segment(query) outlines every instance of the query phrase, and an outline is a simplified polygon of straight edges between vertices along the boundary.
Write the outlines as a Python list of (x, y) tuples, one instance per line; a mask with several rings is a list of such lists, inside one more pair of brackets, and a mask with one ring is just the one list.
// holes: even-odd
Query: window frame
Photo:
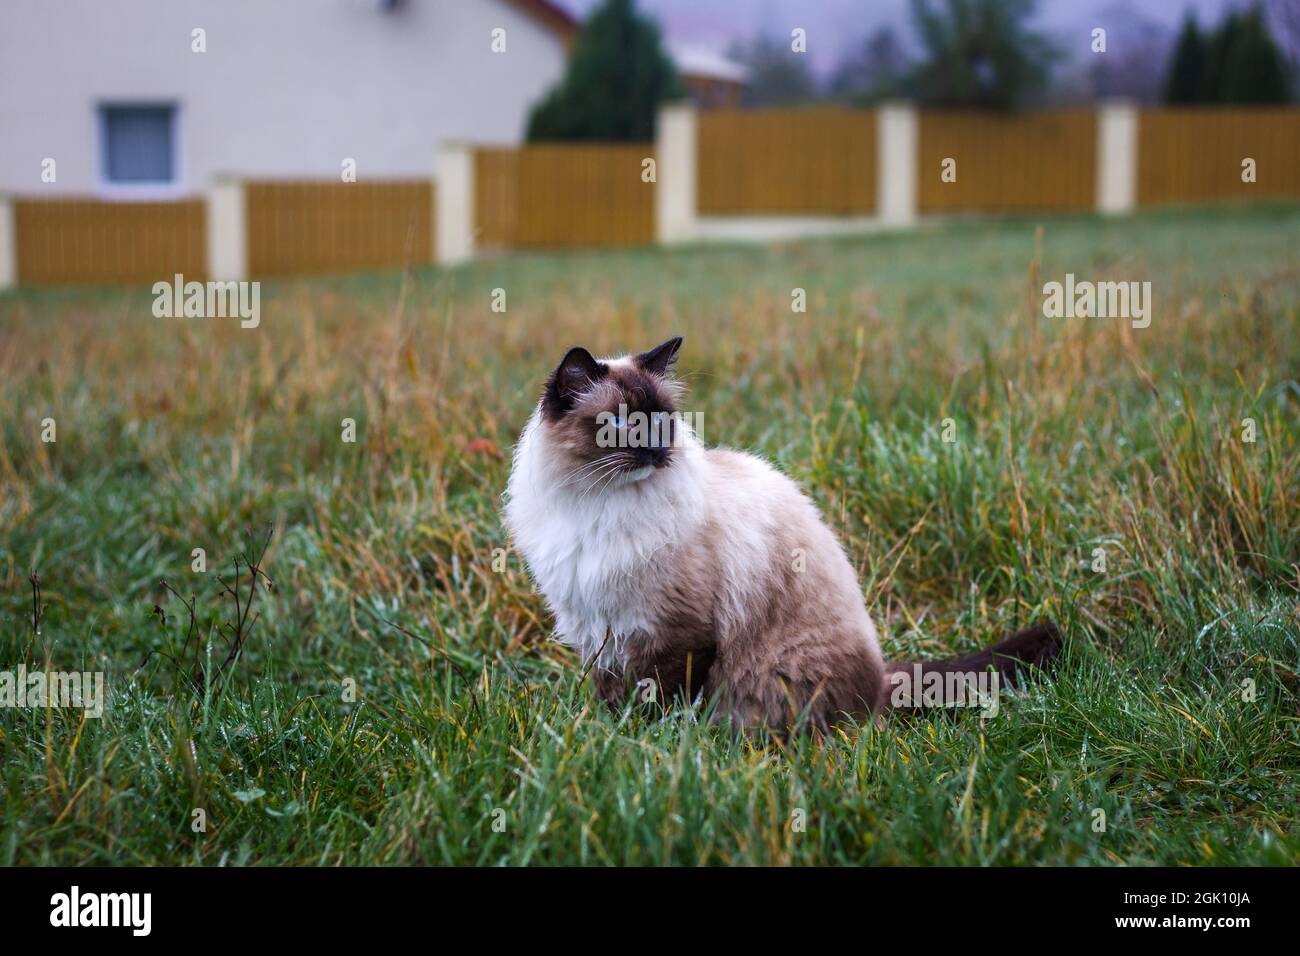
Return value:
[[(95, 124), (95, 179), (98, 193), (101, 198), (129, 200), (175, 199), (185, 194), (182, 145), (183, 111), (180, 101), (175, 99), (143, 99), (124, 98), (99, 100), (94, 103)], [(110, 109), (135, 109), (139, 108), (157, 109), (164, 108), (170, 111), (171, 157), (172, 180), (122, 182), (108, 179), (108, 130)]]

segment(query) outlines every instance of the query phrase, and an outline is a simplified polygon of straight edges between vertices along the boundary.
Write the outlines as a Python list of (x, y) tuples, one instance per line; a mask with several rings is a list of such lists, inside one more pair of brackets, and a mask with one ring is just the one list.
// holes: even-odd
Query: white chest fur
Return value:
[(592, 496), (564, 484), (539, 445), (536, 416), (525, 430), (516, 452), (507, 495), (506, 518), (515, 542), (555, 616), (557, 638), (578, 650), (587, 661), (604, 647), (603, 659), (620, 659), (628, 641), (654, 630), (662, 600), (656, 600), (667, 579), (674, 550), (698, 530), (703, 519), (702, 450), (693, 441), (676, 450), (674, 464), (643, 479)]

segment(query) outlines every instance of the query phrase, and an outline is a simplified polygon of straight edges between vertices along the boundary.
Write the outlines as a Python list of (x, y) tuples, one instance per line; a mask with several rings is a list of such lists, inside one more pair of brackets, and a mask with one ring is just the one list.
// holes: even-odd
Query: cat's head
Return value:
[(546, 450), (565, 475), (565, 482), (580, 490), (613, 488), (645, 480), (671, 465), (680, 451), (683, 424), (676, 419), (682, 388), (669, 374), (682, 343), (682, 337), (675, 337), (646, 352), (617, 359), (597, 360), (585, 347), (570, 348), (546, 382), (540, 405), (540, 426)]

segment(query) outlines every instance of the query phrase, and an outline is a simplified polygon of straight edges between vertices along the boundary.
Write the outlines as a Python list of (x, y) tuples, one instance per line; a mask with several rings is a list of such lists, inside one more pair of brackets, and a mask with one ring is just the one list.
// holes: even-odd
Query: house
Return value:
[(358, 180), (431, 176), (441, 140), (513, 145), (523, 136), (529, 108), (561, 77), (575, 25), (551, 0), (7, 0), (0, 7), (0, 193), (167, 199), (201, 193), (219, 173), (265, 178), (336, 178), (353, 161)]
[(699, 47), (670, 44), (669, 51), (681, 79), (696, 106), (703, 108), (738, 108), (741, 104), (744, 88), (748, 82), (749, 72), (747, 68), (711, 50)]

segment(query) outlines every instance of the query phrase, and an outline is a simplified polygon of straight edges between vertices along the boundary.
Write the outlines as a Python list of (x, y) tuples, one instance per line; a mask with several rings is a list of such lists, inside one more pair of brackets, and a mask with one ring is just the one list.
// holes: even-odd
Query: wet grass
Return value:
[[(235, 320), (155, 320), (149, 290), (24, 290), (0, 302), (0, 667), (105, 671), (110, 705), (101, 720), (75, 710), (0, 708), (0, 863), (390, 864), (1296, 863), (1300, 766), (1300, 429), (1300, 209), (1262, 207), (1095, 218), (961, 223), (910, 234), (780, 245), (513, 256), (460, 269), (264, 284), (261, 327), (244, 331)], [(707, 441), (758, 451), (800, 480), (844, 538), (890, 657), (967, 652), (1036, 617), (1055, 617), (1070, 637), (1061, 670), (984, 721), (975, 713), (890, 720), (884, 733), (849, 726), (831, 740), (744, 741), (678, 712), (661, 721), (601, 709), (571, 655), (547, 640), (550, 618), (505, 538), (498, 514), (510, 448), (544, 376), (572, 343), (607, 352), (645, 348), (677, 332), (687, 336), (681, 365)], [(1070, 272), (1081, 278), (1151, 281), (1153, 324), (1041, 317), (1041, 284)], [(236, 561), (267, 526), (274, 529), (242, 656), (225, 668)], [(31, 568), (43, 583), (41, 634), (32, 632)], [(194, 638), (187, 609), (161, 582), (195, 600)], [(806, 290), (807, 312), (791, 312), (792, 289)], [(356, 443), (341, 441), (343, 418), (356, 421)], [(192, 571), (193, 549), (204, 548), (207, 572)], [(495, 288), (505, 289), (507, 311), (491, 311)], [(45, 418), (54, 419), (57, 441), (41, 442)]]

